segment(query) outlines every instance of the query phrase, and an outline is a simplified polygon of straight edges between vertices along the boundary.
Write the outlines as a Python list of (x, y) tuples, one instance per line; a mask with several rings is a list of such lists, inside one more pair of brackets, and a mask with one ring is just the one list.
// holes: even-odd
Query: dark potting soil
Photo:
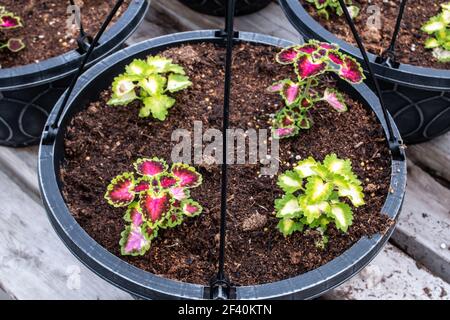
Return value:
[[(7, 68), (36, 63), (65, 53), (78, 47), (76, 40), (79, 34), (78, 29), (72, 27), (69, 31), (66, 24), (69, 17), (67, 9), (70, 4), (70, 1), (52, 0), (2, 0), (0, 4), (8, 10), (21, 17), (24, 27), (0, 32), (0, 40), (12, 38), (20, 38), (25, 42), (26, 48), (16, 53), (12, 53), (5, 49), (0, 50), (0, 67)], [(80, 6), (82, 22), (86, 33), (94, 37), (104, 20), (114, 5), (116, 1), (112, 0), (76, 0), (75, 3)], [(117, 14), (115, 20), (127, 9), (130, 0), (126, 0)]]
[[(443, 63), (439, 62), (433, 57), (432, 50), (425, 49), (424, 44), (426, 40), (429, 36), (420, 30), (422, 25), (427, 22), (430, 18), (440, 13), (441, 9), (440, 5), (449, 1), (447, 0), (415, 0), (407, 3), (396, 47), (396, 52), (398, 61), (403, 63), (417, 66), (428, 67), (439, 69), (450, 69), (450, 63)], [(361, 8), (359, 16), (355, 20), (356, 27), (359, 32), (366, 47), (370, 52), (379, 56), (388, 48), (393, 34), (400, 5), (401, 0), (353, 0), (353, 4), (357, 5)], [(328, 30), (347, 42), (357, 45), (344, 16), (340, 17), (331, 12), (329, 21), (318, 15), (315, 6), (305, 0), (300, 0), (308, 12), (322, 25)], [(367, 7), (377, 5), (381, 10), (381, 29), (374, 28), (367, 24), (373, 14)]]
[[(229, 209), (226, 255), (226, 270), (234, 284), (245, 285), (271, 282), (295, 276), (320, 266), (338, 256), (362, 237), (386, 231), (392, 222), (380, 212), (388, 191), (390, 179), (390, 156), (384, 142), (382, 131), (373, 114), (347, 96), (349, 112), (338, 114), (325, 105), (319, 103), (312, 113), (315, 122), (312, 130), (304, 131), (296, 138), (280, 141), (280, 172), (293, 167), (299, 155), (302, 159), (312, 156), (321, 161), (328, 153), (337, 153), (338, 157), (351, 159), (355, 171), (363, 182), (367, 204), (354, 210), (354, 223), (345, 235), (331, 226), (328, 231), (331, 240), (323, 251), (314, 244), (320, 237), (316, 230), (285, 237), (275, 228), (278, 221), (274, 216), (274, 200), (282, 194), (276, 184), (277, 178), (259, 177), (260, 165), (230, 165), (228, 200)], [(98, 100), (73, 117), (64, 140), (66, 156), (61, 172), (63, 193), (71, 212), (81, 226), (100, 244), (119, 257), (120, 234), (124, 228), (124, 209), (111, 207), (103, 198), (107, 186), (113, 177), (125, 171), (132, 171), (132, 163), (139, 157), (161, 157), (170, 162), (171, 151), (176, 142), (171, 142), (172, 131), (181, 128), (193, 131), (193, 121), (202, 121), (204, 131), (208, 128), (221, 128), (222, 118), (224, 49), (208, 44), (197, 44), (168, 49), (163, 55), (184, 66), (193, 83), (192, 87), (176, 94), (177, 103), (170, 111), (170, 115), (165, 122), (138, 118), (138, 104), (122, 107), (107, 107), (106, 102), (111, 93), (104, 91)], [(203, 204), (204, 210), (201, 216), (189, 220), (177, 228), (161, 231), (148, 253), (141, 257), (121, 257), (126, 261), (138, 267), (165, 277), (205, 285), (216, 272), (219, 240), (220, 205), (220, 186), (221, 172), (218, 166), (196, 166), (203, 176), (203, 184), (191, 192), (192, 198)], [(281, 107), (282, 101), (278, 95), (269, 93), (265, 90), (272, 82), (293, 75), (289, 66), (280, 66), (274, 60), (276, 48), (244, 44), (235, 47), (233, 70), (233, 84), (231, 100), (231, 128), (269, 128), (270, 116)], [(334, 86), (334, 80), (325, 79), (326, 86)]]

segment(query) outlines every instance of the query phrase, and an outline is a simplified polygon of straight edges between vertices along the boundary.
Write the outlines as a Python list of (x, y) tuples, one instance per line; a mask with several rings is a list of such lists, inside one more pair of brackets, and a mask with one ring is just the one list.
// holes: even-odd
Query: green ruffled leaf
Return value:
[(321, 178), (317, 176), (312, 176), (307, 179), (306, 189), (305, 193), (308, 197), (309, 201), (312, 203), (316, 203), (321, 202), (328, 199), (331, 194), (333, 190), (333, 184), (325, 181)]
[(330, 212), (331, 208), (328, 202), (324, 201), (317, 203), (311, 204), (307, 196), (302, 196), (299, 201), (302, 211), (306, 219), (306, 224), (311, 225), (314, 221), (319, 219), (323, 214), (326, 214)]
[(338, 229), (344, 232), (347, 232), (349, 227), (352, 223), (353, 219), (352, 211), (349, 205), (348, 205), (344, 203), (337, 203), (332, 205), (331, 204), (331, 209), (330, 214), (334, 219), (335, 224), (337, 228)]
[(187, 76), (182, 75), (178, 74), (170, 74), (168, 79), (167, 88), (168, 91), (174, 93), (172, 92), (177, 92), (181, 90), (185, 89), (192, 85), (192, 83)]
[(168, 114), (168, 109), (172, 107), (175, 104), (176, 100), (168, 96), (164, 95), (157, 95), (155, 96), (148, 97), (143, 100), (144, 105), (139, 112), (139, 116), (143, 118), (150, 116), (150, 114), (155, 118), (161, 121), (165, 120)]
[(276, 199), (275, 202), (276, 216), (279, 218), (293, 218), (301, 214), (301, 210), (297, 197), (291, 194), (287, 194), (280, 199)]
[(172, 60), (158, 55), (154, 56), (149, 56), (147, 59), (147, 64), (152, 67), (154, 68), (155, 72), (160, 73), (164, 73), (168, 72), (169, 68), (172, 64)]
[(431, 18), (427, 23), (426, 23), (423, 25), (421, 29), (422, 31), (427, 33), (428, 34), (432, 34), (446, 29), (446, 23), (442, 20), (440, 16), (439, 16)]
[(162, 76), (157, 74), (153, 74), (139, 81), (139, 86), (143, 89), (151, 96), (159, 95), (163, 94), (167, 80), (166, 78)]
[(356, 208), (365, 204), (364, 199), (363, 189), (362, 186), (350, 183), (351, 182), (349, 182), (336, 179), (334, 181), (338, 188), (338, 195), (341, 197), (347, 197), (352, 203)]
[(305, 160), (301, 161), (294, 167), (294, 171), (297, 173), (300, 178), (306, 178), (310, 176), (316, 175), (316, 173), (313, 169), (313, 167), (317, 166), (318, 163), (311, 157), (309, 157)]
[(285, 218), (280, 220), (277, 226), (279, 230), (285, 237), (289, 236), (296, 231), (303, 231), (303, 225), (300, 223), (288, 218)]
[(135, 59), (134, 61), (127, 66), (126, 67), (126, 74), (131, 75), (140, 76), (144, 77), (149, 75), (155, 72), (157, 70), (156, 69), (147, 64), (145, 60), (139, 59)]
[(280, 175), (278, 178), (278, 183), (277, 183), (284, 192), (289, 193), (293, 193), (303, 188), (303, 179), (299, 177), (297, 173), (293, 171), (286, 171), (285, 173)]

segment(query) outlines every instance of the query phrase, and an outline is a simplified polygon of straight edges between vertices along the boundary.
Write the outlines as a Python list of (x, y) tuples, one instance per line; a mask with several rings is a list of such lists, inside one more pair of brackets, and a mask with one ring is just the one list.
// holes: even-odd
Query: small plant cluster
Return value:
[(168, 172), (168, 166), (164, 160), (155, 157), (151, 159), (145, 158), (138, 159), (134, 164), (135, 171), (140, 175), (136, 178), (133, 172), (126, 172), (114, 178), (108, 187), (105, 197), (109, 204), (115, 207), (128, 207), (124, 218), (129, 224), (122, 233), (120, 242), (121, 254), (136, 256), (145, 254), (150, 248), (151, 242), (157, 235), (159, 229), (173, 228), (181, 224), (186, 217), (191, 218), (199, 215), (202, 211), (202, 206), (191, 199), (189, 189), (197, 187), (202, 184), (202, 176), (191, 166), (180, 163), (174, 163)]
[(327, 72), (332, 72), (348, 82), (354, 84), (361, 83), (365, 78), (362, 68), (357, 61), (353, 58), (340, 52), (337, 45), (312, 40), (307, 43), (286, 48), (280, 51), (276, 57), (277, 62), (284, 65), (293, 65), (296, 75), (296, 80), (286, 79), (276, 82), (267, 89), (271, 92), (278, 93), (283, 97), (285, 103), (285, 107), (278, 111), (275, 117), (273, 125), (274, 129), (274, 136), (277, 138), (285, 138), (295, 136), (299, 133), (300, 129), (308, 129), (312, 126), (312, 121), (309, 110), (319, 101), (326, 101), (332, 108), (338, 112), (345, 112), (347, 109), (343, 95), (338, 91), (328, 87), (321, 95), (316, 88), (319, 84), (319, 76)]
[(365, 204), (361, 183), (353, 172), (350, 160), (339, 159), (335, 154), (329, 154), (321, 164), (311, 157), (298, 163), (293, 169), (280, 175), (278, 179), (278, 184), (285, 193), (284, 197), (275, 200), (276, 217), (280, 219), (278, 228), (286, 237), (297, 231), (303, 231), (304, 227), (316, 228), (324, 234), (329, 223), (333, 222), (338, 230), (346, 233), (353, 219), (352, 207), (343, 199), (347, 199), (355, 208)]
[[(342, 16), (344, 12), (338, 0), (305, 0), (310, 3), (313, 3), (318, 11), (318, 14), (324, 16), (327, 20), (331, 17), (329, 11), (335, 12), (338, 16)], [(359, 7), (351, 4), (353, 4), (352, 0), (345, 0), (344, 2), (346, 3), (348, 11), (353, 19), (359, 15), (360, 11)]]
[(423, 25), (421, 30), (431, 36), (426, 40), (425, 44), (425, 48), (433, 50), (433, 55), (438, 61), (443, 62), (450, 62), (450, 2), (441, 5), (443, 11), (437, 16), (431, 18), (428, 22)]
[(168, 110), (175, 104), (176, 100), (168, 95), (168, 93), (174, 93), (189, 87), (192, 83), (186, 75), (182, 66), (172, 63), (172, 60), (159, 56), (150, 56), (145, 60), (137, 59), (127, 66), (125, 73), (115, 78), (112, 85), (113, 93), (112, 98), (108, 101), (108, 105), (113, 106), (125, 106), (136, 100), (142, 101), (143, 105), (140, 110), (139, 117), (146, 118), (150, 116), (161, 121), (165, 120), (168, 114)]
[[(15, 29), (23, 26), (21, 18), (10, 12), (6, 10), (5, 6), (0, 6), (0, 31), (7, 30)], [(0, 49), (6, 48), (12, 52), (17, 52), (25, 48), (25, 44), (21, 39), (15, 38), (8, 39), (0, 39)]]

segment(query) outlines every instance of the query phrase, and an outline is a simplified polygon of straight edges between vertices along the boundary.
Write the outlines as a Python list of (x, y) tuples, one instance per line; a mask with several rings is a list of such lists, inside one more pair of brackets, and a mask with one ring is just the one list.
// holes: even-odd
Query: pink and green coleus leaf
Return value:
[(327, 63), (321, 60), (313, 61), (311, 56), (305, 54), (299, 57), (295, 63), (295, 70), (297, 74), (300, 81), (310, 78), (315, 77), (325, 72), (327, 68)]
[(130, 222), (133, 226), (138, 227), (142, 226), (143, 222), (144, 224), (144, 219), (141, 208), (140, 207), (139, 202), (133, 202), (133, 203), (129, 205), (125, 215), (124, 218), (125, 221)]
[(8, 14), (1, 14), (0, 17), (0, 29), (10, 29), (17, 28), (22, 26), (22, 23), (20, 17), (18, 17), (11, 13), (6, 13)]
[(189, 191), (189, 190), (182, 187), (173, 187), (169, 189), (169, 191), (172, 197), (176, 200), (181, 201), (188, 198), (190, 196)]
[(284, 80), (278, 81), (274, 83), (270, 86), (266, 90), (272, 93), (275, 93), (282, 92), (283, 89), (287, 80), (286, 79)]
[(294, 63), (299, 53), (296, 47), (295, 46), (293, 47), (289, 47), (281, 50), (276, 56), (276, 61), (281, 64), (290, 64)]
[(159, 176), (159, 185), (160, 185), (162, 189), (167, 189), (175, 187), (178, 184), (179, 180), (177, 177), (171, 174), (166, 173)]
[(121, 235), (121, 239), (119, 243), (121, 247), (121, 254), (123, 255), (140, 256), (145, 254), (149, 250), (151, 242), (146, 234), (146, 226), (142, 227), (138, 227), (131, 225), (124, 230)]
[(7, 48), (12, 52), (18, 52), (25, 48), (25, 43), (20, 39), (16, 38), (13, 38), (9, 39), (6, 45)]
[(194, 217), (200, 215), (203, 209), (201, 205), (197, 202), (194, 201), (190, 199), (188, 200), (186, 200), (181, 203), (181, 209), (183, 214), (189, 217)]
[(286, 81), (283, 88), (282, 89), (281, 94), (285, 101), (287, 106), (289, 106), (295, 103), (300, 97), (300, 93), (301, 85), (292, 81), (288, 80), (289, 81)]
[(165, 161), (156, 157), (155, 157), (151, 159), (149, 158), (141, 158), (137, 160), (134, 164), (134, 167), (137, 173), (143, 176), (152, 177), (154, 177), (165, 172), (168, 168), (168, 167)]
[(152, 179), (149, 177), (144, 176), (136, 180), (134, 190), (134, 192), (139, 193), (147, 192), (152, 186)]
[(161, 226), (163, 228), (173, 228), (177, 226), (182, 224), (184, 220), (184, 216), (180, 211), (176, 210), (172, 211), (171, 211), (164, 222)]
[(309, 54), (310, 55), (316, 51), (317, 51), (319, 47), (315, 41), (311, 41), (303, 45), (297, 47), (297, 51), (303, 53)]
[(297, 125), (300, 129), (304, 129), (306, 130), (311, 128), (312, 124), (312, 123), (311, 119), (308, 116), (304, 115), (306, 116), (301, 116), (297, 121)]
[(337, 50), (330, 50), (328, 53), (328, 59), (333, 63), (339, 66), (342, 66), (344, 63), (344, 58), (342, 54)]
[(185, 188), (194, 188), (199, 186), (202, 182), (202, 175), (199, 173), (192, 167), (186, 164), (180, 163), (176, 163), (172, 165), (171, 170), (172, 175), (173, 175), (179, 179), (179, 186)]
[(140, 202), (140, 206), (144, 215), (151, 226), (156, 226), (163, 222), (163, 221), (169, 213), (171, 208), (171, 196), (167, 193), (153, 194), (151, 191), (141, 196)]
[(343, 112), (347, 111), (347, 105), (346, 105), (344, 96), (338, 91), (334, 89), (327, 88), (324, 93), (323, 100), (327, 102), (332, 108), (338, 112)]
[(290, 137), (296, 136), (299, 132), (299, 128), (295, 125), (290, 125), (292, 126), (282, 127), (274, 127), (273, 130), (273, 137), (277, 139), (289, 138)]
[(133, 173), (127, 172), (114, 178), (108, 186), (107, 191), (104, 197), (108, 202), (111, 205), (115, 207), (123, 207), (127, 206), (132, 203), (135, 197), (134, 186), (135, 188), (135, 182), (134, 178)]
[(354, 58), (345, 55), (344, 59), (344, 63), (340, 68), (338, 72), (339, 77), (340, 77), (350, 83), (357, 84), (362, 82), (365, 78), (365, 76), (363, 70), (360, 65)]

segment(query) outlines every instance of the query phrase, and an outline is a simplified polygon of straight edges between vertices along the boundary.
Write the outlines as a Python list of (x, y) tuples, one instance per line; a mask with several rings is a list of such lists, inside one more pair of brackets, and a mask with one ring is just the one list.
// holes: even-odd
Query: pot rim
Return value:
[[(91, 238), (76, 221), (70, 213), (59, 188), (59, 180), (56, 173), (59, 167), (59, 161), (55, 156), (59, 139), (63, 137), (63, 130), (58, 130), (57, 138), (48, 143), (43, 139), (40, 146), (38, 171), (39, 175), (39, 185), (48, 216), (57, 233), (72, 253), (82, 262), (99, 276), (118, 287), (138, 297), (149, 298), (203, 299), (208, 288), (202, 285), (181, 282), (164, 278), (133, 266), (108, 251)], [(295, 277), (271, 283), (248, 286), (236, 287), (236, 299), (291, 299), (295, 298), (308, 299), (318, 296), (347, 280), (372, 260), (389, 238), (394, 229), (393, 225), (385, 235), (377, 234), (370, 238), (364, 237), (341, 255), (321, 267)], [(79, 80), (61, 120), (70, 119), (69, 111), (79, 94), (94, 83), (105, 72), (118, 63), (128, 61), (138, 55), (148, 55), (150, 50), (155, 53), (167, 47), (189, 42), (210, 42), (223, 43), (224, 39), (217, 36), (217, 30), (201, 30), (167, 35), (142, 42), (122, 50), (107, 58), (87, 71)], [(406, 161), (392, 160), (391, 185), (393, 192), (388, 195), (382, 211), (395, 220), (399, 213), (403, 201), (406, 185)], [(256, 33), (240, 32), (235, 41), (239, 41), (283, 47), (293, 44), (288, 41)], [(365, 84), (355, 86), (349, 86), (376, 114), (378, 119), (382, 119), (382, 112), (378, 99)], [(61, 98), (49, 117), (47, 128), (52, 122), (61, 103)], [(394, 124), (395, 135), (400, 139), (400, 134)], [(387, 131), (385, 122), (380, 120), (386, 135)]]
[[(450, 70), (438, 69), (411, 65), (400, 63), (399, 68), (392, 68), (381, 65), (375, 61), (379, 57), (369, 52), (368, 55), (377, 78), (407, 86), (421, 89), (437, 91), (450, 91)], [(338, 44), (342, 50), (356, 58), (363, 64), (363, 58), (358, 48), (339, 38), (325, 28), (308, 13), (299, 0), (279, 0), (280, 5), (286, 16), (295, 29), (305, 37)]]
[[(57, 56), (52, 57), (37, 63), (33, 63), (22, 66), (0, 69), (0, 91), (13, 89), (16, 90), (55, 81), (65, 77), (76, 71), (84, 54), (81, 54), (75, 49)], [(99, 40), (99, 44), (91, 55), (91, 60), (88, 65), (93, 65), (105, 56), (117, 50), (123, 43), (138, 27), (145, 16), (149, 8), (150, 0), (131, 0), (127, 9), (115, 23), (108, 28)]]

